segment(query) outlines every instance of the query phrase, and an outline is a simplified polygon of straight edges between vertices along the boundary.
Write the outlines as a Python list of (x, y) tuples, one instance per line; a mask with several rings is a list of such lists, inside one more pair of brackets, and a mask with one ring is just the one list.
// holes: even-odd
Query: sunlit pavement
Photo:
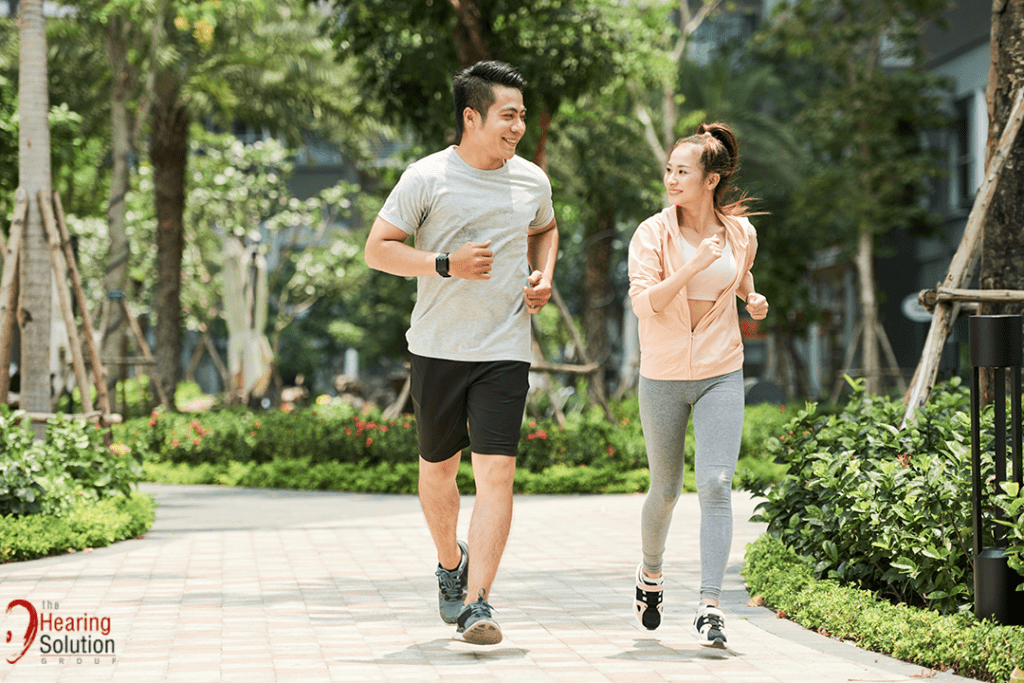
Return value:
[[(761, 607), (751, 607), (740, 573), (744, 546), (762, 533), (763, 525), (748, 522), (756, 503), (745, 493), (734, 493), (735, 535), (723, 600), (730, 650), (710, 650), (698, 646), (689, 633), (699, 583), (698, 504), (695, 495), (684, 494), (676, 510), (666, 556), (665, 616), (662, 627), (650, 633), (632, 616), (633, 574), (640, 555), (639, 522), (642, 495), (571, 496), (516, 496), (512, 531), (491, 600), (506, 638), (496, 646), (478, 647), (452, 640), (453, 630), (437, 615), (436, 557), (415, 496), (253, 490), (144, 484), (141, 488), (159, 501), (156, 524), (145, 537), (94, 551), (0, 566), (0, 608), (22, 599), (36, 609), (39, 628), (23, 657), (10, 665), (22, 650), (30, 612), (20, 603), (0, 616), (0, 680), (12, 683), (31, 681), (124, 681), (134, 683), (228, 681), (546, 682), (830, 682), (915, 680), (932, 673), (810, 632)], [(459, 536), (464, 537), (474, 499), (464, 497)], [(937, 680), (969, 680), (944, 673)], [(66, 630), (69, 619), (79, 630)]]

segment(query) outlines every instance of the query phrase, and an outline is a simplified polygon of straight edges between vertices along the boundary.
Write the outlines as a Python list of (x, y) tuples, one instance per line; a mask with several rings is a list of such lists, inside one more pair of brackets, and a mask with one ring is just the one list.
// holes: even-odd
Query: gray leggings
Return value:
[(744, 392), (742, 371), (702, 380), (651, 380), (641, 376), (639, 382), (639, 409), (649, 462), (651, 483), (642, 511), (643, 566), (651, 575), (661, 572), (666, 542), (673, 511), (682, 487), (684, 467), (684, 444), (691, 407), (694, 416), (695, 460), (694, 464), (697, 490), (701, 511), (700, 536), (701, 598), (719, 600), (732, 540), (731, 484), (740, 448), (744, 410)]

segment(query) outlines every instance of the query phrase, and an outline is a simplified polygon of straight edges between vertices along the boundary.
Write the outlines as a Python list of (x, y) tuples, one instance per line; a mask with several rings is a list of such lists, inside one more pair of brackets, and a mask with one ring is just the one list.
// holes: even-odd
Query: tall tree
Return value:
[(20, 5), (20, 58), (19, 97), (20, 117), (19, 140), (19, 183), (30, 199), (19, 268), (20, 296), (17, 315), (20, 329), (20, 407), (28, 411), (47, 412), (51, 411), (50, 353), (52, 277), (49, 250), (37, 195), (41, 192), (48, 198), (51, 191), (51, 173), (46, 39), (42, 0), (24, 0)]
[[(645, 21), (655, 32), (657, 39), (652, 45), (656, 50), (656, 59), (650, 62), (647, 82), (642, 86), (649, 88), (646, 97), (640, 92), (635, 107), (636, 114), (645, 127), (646, 139), (660, 169), (666, 165), (673, 143), (684, 130), (688, 133), (698, 122), (679, 109), (685, 100), (679, 91), (680, 82), (679, 71), (689, 60), (688, 49), (693, 35), (704, 22), (723, 5), (722, 0), (660, 0), (646, 5), (641, 10)], [(642, 84), (638, 83), (634, 86), (638, 91)]]
[(775, 59), (789, 72), (794, 119), (815, 160), (815, 168), (795, 199), (794, 210), (802, 222), (814, 222), (841, 237), (853, 254), (858, 277), (859, 307), (863, 332), (862, 361), (868, 392), (880, 392), (882, 387), (874, 261), (876, 236), (898, 229), (926, 232), (937, 223), (921, 201), (928, 191), (927, 180), (940, 172), (939, 152), (921, 146), (922, 131), (943, 127), (944, 80), (924, 71), (916, 38), (946, 5), (945, 0), (798, 0), (779, 4), (758, 43), (763, 54)]
[[(163, 15), (166, 0), (160, 0), (154, 9), (153, 3), (134, 0), (130, 3), (101, 1), (88, 16), (102, 28), (111, 78), (110, 99), (111, 158), (110, 185), (107, 210), (109, 245), (104, 280), (105, 297), (102, 317), (105, 355), (116, 357), (126, 354), (128, 335), (124, 309), (117, 301), (127, 298), (130, 245), (127, 232), (127, 197), (131, 189), (132, 161), (138, 158), (138, 140), (148, 116), (155, 76), (156, 55), (161, 46), (164, 23), (154, 19)], [(108, 376), (108, 382), (116, 382), (116, 377)]]
[(227, 129), (240, 122), (281, 135), (294, 144), (307, 132), (334, 138), (353, 119), (348, 95), (350, 78), (345, 66), (335, 60), (330, 41), (317, 35), (318, 22), (307, 13), (300, 1), (269, 4), (262, 0), (228, 3), (213, 1), (198, 3), (177, 0), (169, 2), (164, 17), (167, 42), (174, 58), (160, 59), (153, 86), (150, 131), (150, 158), (153, 165), (157, 219), (157, 259), (160, 276), (155, 294), (157, 368), (167, 396), (173, 396), (181, 366), (181, 273), (189, 122), (202, 120)]
[[(1006, 165), (986, 217), (982, 246), (980, 284), (982, 289), (1001, 289), (1024, 290), (1024, 223), (1024, 135), (1018, 135), (1006, 161)], [(986, 162), (995, 150), (1002, 132), (1006, 127), (1014, 100), (1024, 86), (1024, 6), (1024, 0), (996, 0), (993, 5), (991, 41), (991, 65), (988, 82), (988, 137)], [(987, 314), (1020, 313), (1024, 308), (1020, 303), (1008, 304), (983, 304), (983, 312)]]
[(337, 22), (331, 27), (339, 52), (357, 55), (367, 94), (383, 103), (384, 115), (400, 126), (409, 128), (430, 147), (439, 147), (450, 142), (455, 119), (451, 107), (451, 74), (482, 59), (498, 59), (515, 65), (529, 83), (523, 99), (529, 112), (527, 141), (534, 146), (533, 159), (543, 167), (544, 144), (552, 116), (562, 103), (599, 89), (620, 71), (620, 55), (633, 49), (619, 22), (608, 20), (611, 12), (625, 13), (625, 8), (607, 0), (495, 0), (487, 3), (476, 0), (443, 0), (425, 3), (419, 0), (333, 0)]
[[(1020, 265), (1024, 260), (1024, 135), (1018, 134), (1012, 148), (1006, 158), (1004, 169), (986, 216), (981, 249), (979, 281), (980, 289), (999, 289), (1024, 290), (1024, 270)], [(986, 163), (995, 151), (1003, 131), (1008, 125), (1010, 112), (1017, 95), (1024, 85), (1024, 0), (995, 0), (993, 4), (991, 39), (991, 64), (987, 86), (988, 128)], [(1024, 309), (1024, 304), (1017, 302), (1004, 304), (984, 303), (981, 307), (982, 314), (1020, 314)], [(984, 402), (988, 402), (999, 388), (993, 386), (993, 370), (986, 370), (982, 376), (981, 387)]]

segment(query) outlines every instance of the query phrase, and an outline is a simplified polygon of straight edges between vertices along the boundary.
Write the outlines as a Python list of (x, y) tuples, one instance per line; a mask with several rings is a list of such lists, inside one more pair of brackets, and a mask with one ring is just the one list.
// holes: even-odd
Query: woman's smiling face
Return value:
[(706, 176), (700, 164), (702, 149), (699, 145), (686, 143), (678, 146), (673, 150), (666, 166), (663, 181), (671, 203), (677, 206), (692, 206), (712, 192), (717, 178), (712, 178), (713, 173)]

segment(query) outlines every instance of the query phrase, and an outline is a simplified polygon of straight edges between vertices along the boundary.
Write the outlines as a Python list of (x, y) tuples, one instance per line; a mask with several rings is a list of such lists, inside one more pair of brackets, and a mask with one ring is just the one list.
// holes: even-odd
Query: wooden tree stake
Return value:
[(82, 352), (82, 346), (74, 316), (70, 293), (66, 286), (66, 270), (60, 243), (60, 236), (56, 224), (50, 198), (43, 189), (38, 191), (38, 199), (49, 244), (51, 261), (57, 284), (57, 294), (67, 331), (73, 366), (81, 396), (82, 413), (91, 413), (93, 409), (89, 383)]
[(97, 400), (104, 415), (111, 413), (111, 406), (107, 388), (106, 371), (100, 359), (100, 354), (95, 341), (94, 330), (85, 295), (81, 277), (72, 249), (59, 194), (54, 191), (53, 198), (61, 244), (71, 277), (73, 290), (81, 312), (82, 324), (82, 331), (94, 376), (95, 385), (97, 389)]
[[(1024, 87), (1018, 91), (1008, 120), (997, 147), (990, 160), (984, 179), (973, 204), (961, 242), (952, 260), (945, 279), (940, 286), (939, 290), (956, 290), (963, 287), (971, 278), (982, 238), (985, 220), (1010, 151), (1014, 144), (1024, 117)], [(915, 411), (924, 405), (934, 385), (943, 348), (960, 306), (960, 301), (939, 300), (936, 304), (931, 323), (919, 363), (906, 396), (906, 410), (901, 424), (901, 428), (914, 417)]]
[(17, 276), (23, 230), (28, 208), (28, 196), (24, 189), (19, 187), (16, 192), (14, 212), (8, 241), (5, 250), (5, 255), (0, 283), (0, 403), (8, 403), (10, 379), (10, 365), (12, 352), (14, 324), (18, 297), (18, 280)]

